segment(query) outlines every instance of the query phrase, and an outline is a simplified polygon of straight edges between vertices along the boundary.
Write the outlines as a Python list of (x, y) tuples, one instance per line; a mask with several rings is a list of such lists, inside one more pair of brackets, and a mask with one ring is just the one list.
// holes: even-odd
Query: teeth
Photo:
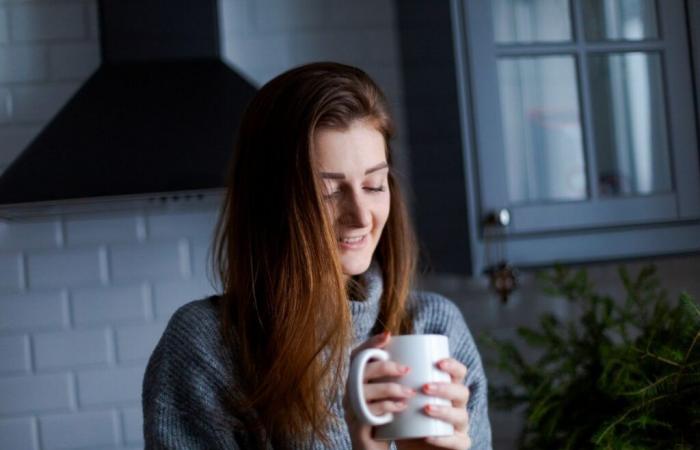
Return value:
[(345, 238), (341, 238), (341, 241), (344, 243), (350, 243), (348, 244), (359, 242), (365, 236), (358, 236), (360, 237)]

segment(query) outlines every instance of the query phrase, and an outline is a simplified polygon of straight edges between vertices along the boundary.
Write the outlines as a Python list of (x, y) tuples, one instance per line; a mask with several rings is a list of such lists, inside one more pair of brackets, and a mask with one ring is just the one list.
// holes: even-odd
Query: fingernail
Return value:
[(431, 413), (435, 411), (435, 407), (429, 404), (427, 406), (426, 404), (425, 408), (424, 408), (426, 412)]
[(399, 369), (401, 373), (405, 374), (409, 372), (410, 371), (410, 367), (403, 365), (401, 365)]
[(415, 393), (414, 390), (408, 387), (405, 387), (402, 389), (405, 394), (408, 395), (412, 396), (416, 394)]
[(441, 361), (439, 364), (439, 368), (444, 369), (445, 369), (449, 368), (449, 362), (447, 361)]
[(425, 392), (430, 393), (435, 391), (436, 390), (436, 386), (433, 384), (425, 384), (423, 387)]

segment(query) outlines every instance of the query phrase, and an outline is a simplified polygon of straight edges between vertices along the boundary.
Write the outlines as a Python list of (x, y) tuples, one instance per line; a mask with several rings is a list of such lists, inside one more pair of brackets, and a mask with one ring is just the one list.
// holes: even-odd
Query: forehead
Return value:
[(317, 130), (314, 136), (314, 158), (320, 169), (327, 171), (348, 173), (361, 172), (386, 160), (386, 145), (384, 137), (371, 122), (357, 121), (346, 129), (336, 129), (324, 128)]

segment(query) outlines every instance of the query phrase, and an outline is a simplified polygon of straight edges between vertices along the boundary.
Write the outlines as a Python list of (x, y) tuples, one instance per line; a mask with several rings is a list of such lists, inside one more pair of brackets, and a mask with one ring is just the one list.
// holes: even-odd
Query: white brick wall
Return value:
[(24, 417), (20, 418), (16, 418), (0, 419), (0, 448), (6, 449), (29, 450), (33, 450), (38, 448), (38, 435), (36, 429), (36, 419), (31, 417)]
[[(141, 381), (146, 362), (173, 311), (185, 302), (206, 296), (214, 290), (207, 278), (205, 261), (216, 216), (214, 209), (188, 211), (93, 214), (43, 218), (31, 221), (0, 223), (0, 449), (105, 448), (142, 448)], [(289, 67), (324, 57), (360, 66), (376, 78), (389, 96), (403, 127), (398, 47), (393, 0), (222, 0), (225, 59), (259, 85)], [(13, 160), (69, 96), (99, 64), (96, 0), (0, 0), (0, 171)], [(506, 336), (516, 324), (530, 322), (538, 311), (551, 307), (550, 300), (538, 296), (533, 283), (526, 283), (507, 307), (501, 307), (481, 282), (439, 277), (427, 280), (429, 286), (456, 299), (476, 334), (488, 328)], [(661, 262), (666, 281), (698, 293), (700, 288), (690, 267), (698, 267), (697, 257)], [(495, 413), (493, 427), (499, 449), (512, 447), (512, 436), (519, 423), (513, 416)], [(603, 265), (595, 275), (606, 280), (614, 269)]]
[(0, 373), (4, 374), (25, 373), (29, 371), (30, 367), (30, 361), (29, 340), (27, 335), (20, 334), (0, 337), (0, 354), (2, 357), (0, 360)]
[(41, 439), (44, 449), (88, 448), (111, 447), (118, 443), (119, 417), (115, 411), (92, 411), (79, 413), (46, 415), (40, 419)]
[(45, 4), (37, 2), (26, 4), (17, 4), (10, 7), (11, 38), (12, 42), (27, 42), (73, 40), (85, 38), (87, 26), (85, 19), (85, 1), (72, 1), (53, 4)]

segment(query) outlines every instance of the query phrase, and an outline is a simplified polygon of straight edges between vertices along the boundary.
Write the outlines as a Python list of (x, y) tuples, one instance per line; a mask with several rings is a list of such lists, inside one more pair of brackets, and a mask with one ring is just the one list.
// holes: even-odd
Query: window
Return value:
[(478, 231), (470, 242), (473, 272), (479, 272), (489, 263), (482, 222), (489, 213), (506, 208), (513, 219), (504, 232), (505, 259), (521, 266), (700, 251), (700, 171), (688, 29), (684, 0), (454, 0), (452, 10), (460, 92), (467, 178), (476, 201), (468, 209)]

